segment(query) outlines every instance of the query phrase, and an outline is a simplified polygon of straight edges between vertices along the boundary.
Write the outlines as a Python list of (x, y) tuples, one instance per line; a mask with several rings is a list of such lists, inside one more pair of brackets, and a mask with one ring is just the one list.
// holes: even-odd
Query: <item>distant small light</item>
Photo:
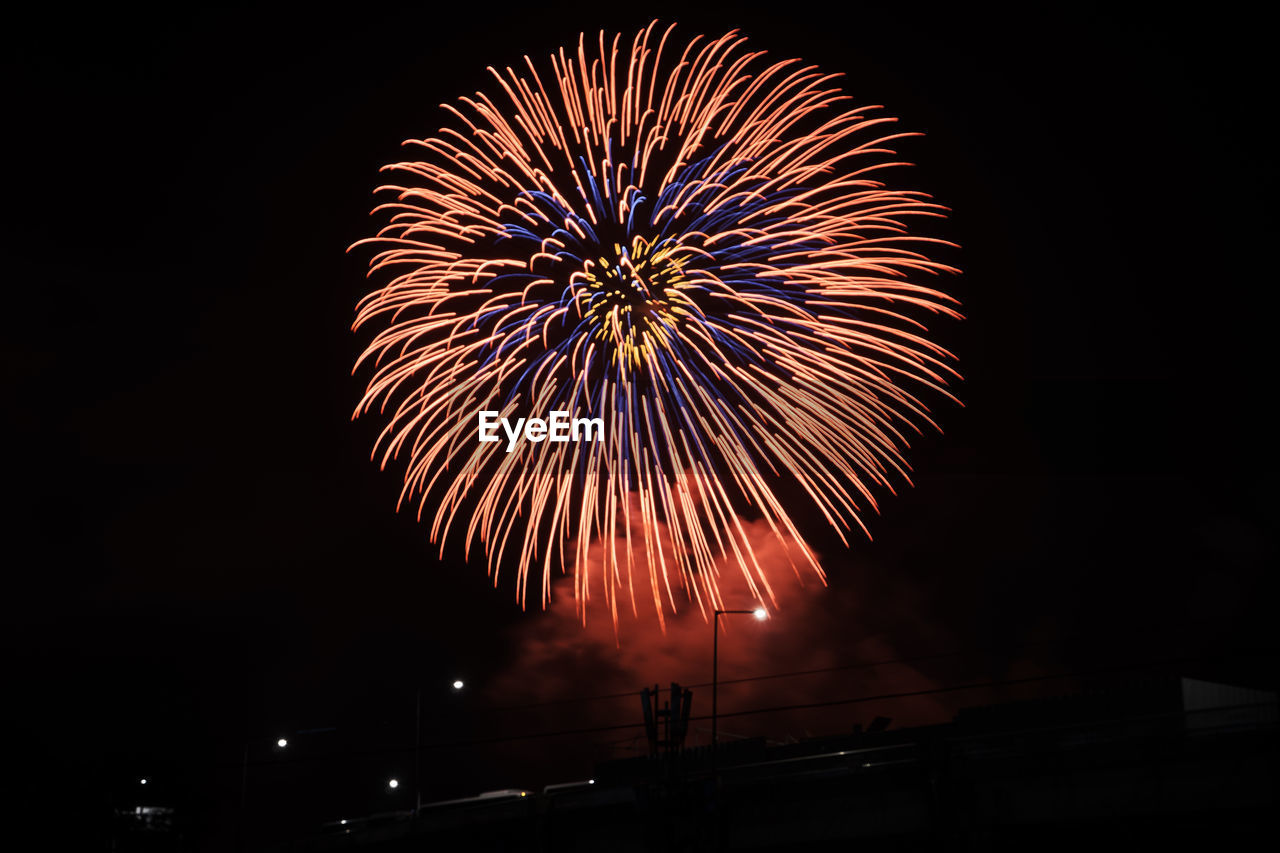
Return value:
[(345, 825), (348, 823), (347, 819), (342, 819), (339, 821), (340, 825)]
[(527, 796), (527, 792), (522, 792), (524, 791), (520, 792), (520, 797), (524, 797)]
[(144, 777), (139, 779), (139, 784), (144, 785), (148, 784), (148, 779)]
[(393, 789), (398, 788), (399, 784), (398, 780), (394, 778), (391, 778), (388, 783), (389, 787)]
[(464, 682), (459, 679), (452, 682), (452, 686), (454, 690), (461, 690), (464, 686)]
[(593, 779), (589, 779), (588, 782), (588, 784), (594, 785), (595, 784), (595, 780)]
[(762, 607), (754, 610), (753, 616), (759, 620), (764, 620), (767, 616), (767, 611)]
[(288, 743), (287, 739), (282, 737), (277, 740), (277, 745), (279, 748), (283, 748), (287, 747)]

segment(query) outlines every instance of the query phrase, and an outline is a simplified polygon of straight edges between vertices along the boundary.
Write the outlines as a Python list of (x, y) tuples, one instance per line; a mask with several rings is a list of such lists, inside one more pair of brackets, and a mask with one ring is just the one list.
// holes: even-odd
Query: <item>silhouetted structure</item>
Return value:
[(1035, 849), (1074, 850), (1098, 844), (1130, 843), (1137, 849), (1215, 849), (1271, 831), (1276, 801), (1276, 695), (1184, 679), (1154, 681), (1098, 693), (967, 709), (946, 724), (911, 729), (868, 731), (774, 747), (758, 739), (721, 744), (717, 760), (722, 786), (717, 796), (708, 748), (682, 750), (676, 777), (666, 756), (620, 760), (598, 765), (593, 782), (550, 787), (543, 793), (505, 791), (426, 808), (414, 819), (399, 814), (337, 827), (338, 833), (290, 844), (292, 850), (376, 849), (559, 850), (716, 850), (716, 824), (724, 827), (723, 847), (741, 850)]
[(678, 683), (672, 682), (668, 701), (660, 705), (660, 692), (656, 684), (652, 690), (646, 687), (641, 691), (641, 704), (650, 756), (679, 751), (683, 746), (688, 730), (691, 708), (692, 690), (682, 689)]

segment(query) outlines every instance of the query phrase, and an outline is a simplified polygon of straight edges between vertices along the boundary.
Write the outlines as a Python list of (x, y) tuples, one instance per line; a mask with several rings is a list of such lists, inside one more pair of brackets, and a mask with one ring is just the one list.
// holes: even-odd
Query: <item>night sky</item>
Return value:
[[(366, 339), (349, 331), (368, 256), (344, 251), (376, 226), (368, 216), (379, 165), (400, 158), (400, 140), (432, 134), (443, 122), (437, 105), (487, 85), (485, 67), (541, 56), (599, 27), (630, 32), (657, 16), (687, 34), (740, 28), (757, 47), (846, 74), (845, 90), (927, 135), (900, 147), (916, 167), (897, 176), (955, 211), (934, 233), (963, 246), (945, 258), (965, 271), (945, 283), (968, 319), (936, 324), (937, 338), (959, 356), (962, 407), (936, 400), (942, 434), (923, 435), (909, 453), (916, 481), (867, 520), (874, 538), (847, 551), (816, 523), (807, 528), (831, 578), (815, 625), (859, 624), (781, 647), (792, 669), (806, 669), (819, 642), (823, 661), (857, 663), (867, 641), (895, 656), (955, 653), (916, 669), (927, 684), (948, 684), (962, 669), (985, 678), (1184, 659), (1179, 672), (1273, 689), (1274, 436), (1272, 367), (1276, 167), (1270, 46), (1261, 24), (1221, 3), (1184, 18), (1080, 3), (1038, 11), (848, 3), (837, 18), (792, 4), (636, 5), (457, 4), (445, 15), (425, 3), (411, 10), (356, 3), (344, 12), (199, 9), (58, 11), (9, 23), (5, 52), (8, 206), (3, 363), (8, 441), (4, 631), (12, 737), (35, 750), (27, 802), (96, 818), (137, 798), (136, 777), (153, 776), (197, 837), (224, 838), (234, 820), (244, 744), (251, 744), (253, 807), (311, 821), (391, 807), (384, 778), (410, 772), (415, 689), (423, 687), (425, 739), (434, 745), (423, 794), (435, 798), (585, 777), (604, 737), (457, 746), (514, 733), (638, 721), (638, 702), (594, 712), (575, 704), (497, 712), (528, 698), (594, 696), (605, 661), (574, 659), (528, 674), (529, 637), (564, 636), (563, 614), (527, 613), (452, 546), (442, 562), (411, 514), (395, 515), (401, 473), (368, 461), (378, 423), (350, 420), (366, 377), (350, 370)], [(286, 762), (269, 745), (285, 733), (299, 745)], [(645, 670), (627, 689), (669, 677)]]

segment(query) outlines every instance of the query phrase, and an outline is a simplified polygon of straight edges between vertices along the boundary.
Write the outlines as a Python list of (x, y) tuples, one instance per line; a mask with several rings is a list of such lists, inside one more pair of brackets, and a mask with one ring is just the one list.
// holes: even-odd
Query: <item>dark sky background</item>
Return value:
[[(1263, 27), (1228, 5), (1118, 13), (1099, 3), (1024, 10), (848, 3), (837, 14), (777, 3), (688, 8), (681, 4), (457, 4), (447, 15), (425, 3), (409, 10), (369, 4), (270, 12), (202, 8), (62, 10), (10, 23), (6, 40), (6, 325), (3, 346), (9, 494), (4, 632), (14, 738), (38, 753), (27, 799), (87, 818), (138, 800), (137, 776), (183, 810), (189, 833), (216, 847), (234, 824), (244, 743), (251, 744), (250, 807), (290, 825), (408, 804), (384, 789), (387, 776), (410, 774), (415, 688), (424, 688), (427, 798), (584, 777), (621, 734), (457, 747), (487, 737), (638, 720), (634, 699), (605, 709), (578, 703), (496, 712), (526, 700), (595, 695), (620, 678), (626, 690), (673, 676), (590, 655), (539, 657), (531, 648), (574, 646), (562, 614), (525, 613), (454, 548), (440, 561), (413, 517), (394, 514), (400, 479), (367, 459), (378, 425), (349, 420), (362, 386), (349, 370), (364, 340), (349, 331), (367, 257), (343, 251), (373, 229), (371, 191), (404, 138), (431, 134), (443, 121), (437, 105), (486, 85), (485, 67), (539, 56), (600, 27), (630, 32), (658, 16), (688, 34), (739, 28), (774, 57), (796, 56), (846, 75), (846, 91), (928, 134), (901, 147), (917, 167), (896, 177), (955, 210), (936, 233), (964, 246), (950, 258), (965, 274), (946, 283), (969, 319), (937, 326), (938, 339), (959, 355), (964, 405), (935, 407), (945, 434), (924, 436), (910, 454), (917, 481), (868, 521), (875, 539), (845, 551), (820, 527), (807, 528), (832, 579), (805, 630), (736, 665), (741, 675), (949, 652), (875, 688), (1192, 658), (1179, 672), (1272, 688), (1275, 467), (1272, 364), (1276, 168), (1271, 61)], [(862, 682), (756, 692), (757, 705), (871, 688)], [(693, 632), (687, 657), (706, 659), (710, 639)], [(269, 748), (284, 733), (298, 745), (287, 757)], [(951, 698), (941, 714), (991, 696)]]

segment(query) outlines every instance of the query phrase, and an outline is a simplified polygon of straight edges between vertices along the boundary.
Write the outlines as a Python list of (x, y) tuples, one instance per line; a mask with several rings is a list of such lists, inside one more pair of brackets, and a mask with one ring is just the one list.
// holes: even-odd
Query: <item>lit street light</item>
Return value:
[[(414, 809), (413, 813), (416, 817), (421, 808), (421, 788), (422, 716), (422, 707), (423, 691), (421, 685), (416, 689), (415, 712), (415, 738), (413, 775)], [(461, 678), (456, 678), (449, 683), (454, 693), (460, 693), (465, 685)], [(399, 783), (393, 779), (389, 787), (395, 788)]]
[(730, 615), (739, 614), (752, 615), (758, 620), (764, 620), (767, 616), (767, 611), (762, 607), (751, 610), (715, 610), (713, 618), (713, 673), (712, 696), (712, 731), (711, 740), (712, 744), (713, 764), (717, 746), (717, 724), (718, 658), (718, 620), (721, 615)]
[(282, 749), (288, 746), (288, 739), (282, 737), (277, 740), (277, 747)]
[(393, 778), (388, 781), (388, 788), (395, 789), (399, 787), (399, 783), (397, 779)]
[[(719, 810), (720, 788), (720, 777), (718, 772), (717, 689), (718, 691), (718, 620), (721, 615), (741, 614), (754, 616), (757, 620), (762, 621), (767, 618), (767, 611), (762, 606), (751, 610), (715, 610), (713, 618), (713, 663), (712, 708), (711, 762), (715, 785), (716, 809)], [(724, 849), (725, 817), (721, 810), (715, 822), (717, 839), (716, 849)]]

